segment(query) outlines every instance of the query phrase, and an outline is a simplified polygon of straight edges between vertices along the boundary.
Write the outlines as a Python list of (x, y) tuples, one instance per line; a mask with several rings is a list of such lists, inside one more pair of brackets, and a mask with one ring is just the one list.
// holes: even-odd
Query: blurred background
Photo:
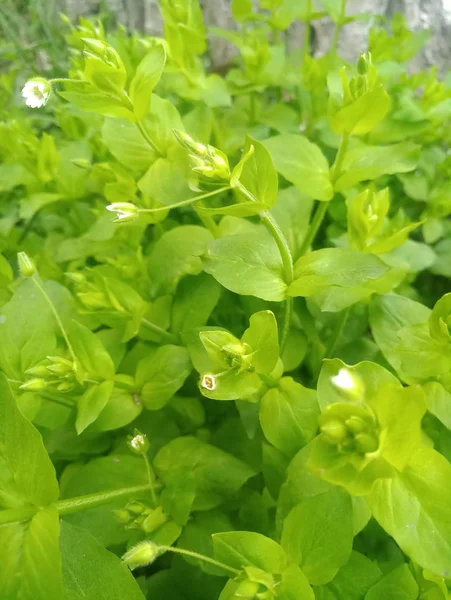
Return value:
[[(159, 34), (161, 30), (161, 19), (158, 8), (158, 0), (0, 0), (0, 60), (7, 60), (10, 52), (21, 54), (23, 59), (38, 60), (37, 68), (45, 70), (46, 62), (55, 62), (64, 47), (61, 32), (61, 22), (57, 14), (63, 11), (72, 21), (80, 16), (100, 15), (107, 21), (122, 23), (129, 31), (142, 31), (152, 34)], [(451, 67), (451, 0), (349, 0), (347, 4), (347, 15), (361, 13), (361, 20), (348, 24), (341, 32), (339, 50), (342, 57), (354, 61), (360, 52), (366, 50), (367, 30), (376, 21), (389, 22), (394, 13), (398, 12), (403, 14), (410, 29), (414, 31), (430, 31), (431, 39), (427, 45), (412, 62), (411, 68), (415, 70), (436, 65), (442, 75)], [(231, 0), (201, 0), (206, 24), (231, 29), (235, 27), (230, 10)], [(312, 23), (311, 41), (313, 53), (320, 55), (328, 51), (335, 26), (329, 19), (320, 19)], [(211, 54), (214, 65), (219, 68), (227, 65), (236, 52), (232, 45), (221, 39), (211, 39)], [(304, 25), (298, 22), (287, 32), (289, 48), (303, 45)], [(302, 3), (308, 0), (291, 0)]]

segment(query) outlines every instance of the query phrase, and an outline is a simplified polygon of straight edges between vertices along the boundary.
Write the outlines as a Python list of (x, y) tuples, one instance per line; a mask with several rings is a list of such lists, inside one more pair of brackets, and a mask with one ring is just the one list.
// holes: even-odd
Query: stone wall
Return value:
[[(451, 68), (451, 0), (348, 0), (347, 13), (367, 12), (376, 15), (383, 15), (389, 18), (397, 11), (405, 15), (411, 28), (415, 30), (429, 28), (433, 30), (433, 38), (415, 62), (418, 67), (437, 65), (442, 73)], [(127, 28), (142, 30), (154, 34), (161, 32), (161, 21), (156, 0), (106, 0), (106, 4)], [(359, 22), (350, 24), (343, 29), (339, 45), (342, 56), (352, 60), (362, 51), (366, 49), (366, 35), (369, 24)], [(207, 24), (229, 28), (234, 27), (230, 12), (230, 0), (201, 0), (204, 10), (204, 17)], [(99, 0), (59, 0), (59, 8), (73, 18), (79, 15), (95, 14), (100, 4)], [(314, 23), (313, 45), (315, 53), (320, 54), (328, 50), (334, 25), (325, 19)], [(213, 59), (216, 64), (226, 64), (235, 51), (228, 43), (221, 40), (212, 40), (212, 51)], [(293, 26), (288, 35), (288, 42), (291, 47), (302, 44), (303, 27), (300, 23)]]

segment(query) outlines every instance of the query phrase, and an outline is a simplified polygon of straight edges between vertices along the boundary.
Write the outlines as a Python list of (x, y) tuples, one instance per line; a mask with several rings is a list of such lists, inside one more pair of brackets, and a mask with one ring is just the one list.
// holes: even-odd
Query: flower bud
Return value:
[(356, 416), (351, 416), (350, 418), (345, 421), (346, 429), (350, 432), (354, 434), (360, 433), (366, 429), (367, 428), (367, 424), (360, 418)]
[(374, 452), (379, 448), (379, 443), (376, 437), (370, 434), (366, 433), (360, 433), (355, 436), (355, 446), (357, 451), (365, 454)]
[(134, 204), (125, 202), (117, 202), (107, 206), (106, 209), (111, 212), (116, 213), (116, 217), (113, 222), (126, 222), (133, 221), (137, 219), (139, 215), (139, 209)]
[(195, 141), (190, 135), (183, 131), (173, 130), (173, 132), (177, 140), (181, 145), (200, 157), (206, 156), (208, 153), (208, 149), (207, 145)]
[(326, 440), (333, 444), (337, 444), (341, 442), (346, 438), (347, 434), (347, 430), (343, 422), (337, 419), (338, 420), (334, 420), (328, 421), (321, 425), (320, 429)]
[(115, 518), (119, 523), (124, 524), (124, 525), (129, 523), (130, 519), (130, 513), (125, 509), (118, 509), (113, 511), (113, 514)]
[(167, 522), (168, 518), (161, 507), (158, 507), (150, 512), (143, 522), (141, 526), (142, 530), (147, 533), (151, 533), (157, 529), (162, 525)]
[(357, 71), (359, 75), (365, 75), (369, 72), (369, 68), (372, 64), (372, 59), (371, 54), (370, 52), (366, 52), (361, 54), (360, 55), (357, 62)]
[(38, 378), (34, 378), (27, 381), (20, 386), (19, 385), (19, 389), (29, 392), (38, 392), (43, 390), (47, 388), (47, 383), (44, 379)]
[(255, 598), (260, 586), (257, 582), (252, 581), (248, 580), (243, 580), (245, 581), (240, 582), (238, 586), (235, 591), (235, 597), (245, 600), (248, 599), (250, 600)]
[(106, 295), (101, 292), (78, 292), (76, 295), (82, 304), (89, 310), (105, 309), (105, 308), (109, 307), (109, 303), (106, 297)]
[(138, 544), (125, 553), (122, 557), (122, 559), (129, 567), (132, 570), (136, 568), (151, 564), (159, 555), (159, 550), (157, 545), (149, 541), (143, 541)]
[(126, 509), (131, 512), (135, 514), (141, 514), (146, 510), (146, 506), (143, 504), (139, 502), (132, 502), (127, 504)]
[(72, 390), (74, 387), (74, 383), (70, 381), (63, 381), (57, 385), (57, 391), (64, 392), (66, 392)]
[(32, 277), (37, 271), (35, 266), (33, 262), (28, 255), (24, 252), (18, 252), (18, 262), (19, 270), (22, 276), (27, 277)]
[(143, 454), (147, 452), (149, 448), (149, 443), (145, 434), (140, 433), (139, 431), (135, 429), (133, 438), (130, 435), (127, 444), (129, 448), (133, 453), (138, 454)]
[(36, 378), (44, 378), (48, 377), (49, 373), (47, 368), (45, 365), (41, 364), (26, 370), (25, 372), (27, 375), (31, 375)]

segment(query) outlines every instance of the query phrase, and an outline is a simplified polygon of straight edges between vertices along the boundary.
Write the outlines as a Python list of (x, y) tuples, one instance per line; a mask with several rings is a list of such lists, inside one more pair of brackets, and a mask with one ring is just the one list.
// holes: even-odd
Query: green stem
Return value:
[(208, 229), (215, 239), (220, 237), (219, 229), (212, 215), (204, 213), (196, 207), (193, 208), (204, 226)]
[(163, 157), (165, 155), (164, 154), (155, 143), (149, 135), (141, 121), (136, 121), (136, 125), (141, 134), (144, 139), (153, 150), (159, 157)]
[(50, 298), (38, 279), (34, 274), (31, 279), (36, 287), (42, 295), (47, 303), (52, 312), (60, 330), (70, 353), (73, 361), (78, 364), (77, 358), (62, 322)]
[(144, 318), (141, 320), (141, 324), (145, 325), (148, 329), (168, 342), (172, 344), (178, 344), (179, 342), (178, 338), (174, 335), (169, 332), (165, 331), (164, 329), (153, 323)]
[[(308, 250), (314, 240), (328, 210), (328, 202), (321, 201), (318, 206), (314, 215), (302, 244), (300, 251), (300, 256), (304, 255)], [(344, 134), (341, 139), (337, 154), (333, 165), (331, 168), (331, 176), (332, 182), (336, 182), (341, 173), (344, 159), (348, 149), (349, 141), (349, 135)]]
[(333, 165), (331, 169), (331, 176), (332, 182), (336, 182), (341, 174), (342, 170), (343, 162), (348, 149), (349, 143), (349, 134), (344, 134), (341, 139), (337, 154)]
[(336, 24), (334, 34), (331, 45), (330, 53), (336, 55), (337, 51), (338, 44), (343, 26), (346, 10), (346, 4), (347, 0), (342, 0), (341, 5), (341, 9), (339, 21)]
[(316, 235), (327, 212), (328, 206), (328, 202), (321, 201), (318, 206), (316, 210), (300, 249), (299, 255), (302, 256), (307, 252), (311, 245)]
[(215, 560), (207, 556), (188, 550), (181, 548), (169, 546), (158, 546), (158, 549), (162, 551), (166, 551), (174, 553), (192, 557), (214, 565), (228, 571), (233, 573), (236, 575), (240, 574), (240, 571), (225, 564), (221, 562)]
[(304, 62), (306, 57), (310, 55), (311, 35), (311, 24), (310, 15), (311, 17), (312, 4), (311, 0), (307, 0), (306, 15), (305, 27), (304, 32), (303, 55)]
[[(108, 503), (118, 499), (139, 495), (148, 491), (151, 488), (149, 484), (86, 495), (58, 501), (54, 505), (60, 515), (71, 514), (86, 509), (97, 507)], [(0, 525), (5, 524), (24, 521), (31, 519), (40, 509), (40, 507), (24, 507), (20, 508), (0, 510)]]
[(286, 344), (291, 323), (292, 314), (293, 310), (293, 297), (288, 297), (285, 302), (283, 322), (281, 334), (280, 339), (280, 352), (282, 353)]
[[(273, 216), (267, 209), (258, 213), (262, 222), (275, 241), (277, 245), (282, 261), (283, 266), (285, 283), (289, 286), (292, 282), (294, 278), (293, 260), (290, 248), (285, 236)], [(292, 306), (292, 298), (288, 298), (285, 305), (284, 318), (282, 327), (280, 331), (280, 346), (282, 351), (286, 342), (291, 322)], [(244, 186), (239, 181), (237, 187), (247, 198), (253, 202), (257, 202), (255, 196)]]
[(228, 191), (232, 186), (225, 186), (227, 187), (220, 188), (211, 192), (206, 193), (193, 198), (190, 198), (180, 202), (156, 208), (148, 209), (139, 208), (139, 213), (151, 213), (160, 212), (183, 206), (190, 205), (209, 197), (211, 197), (223, 192)]
[(152, 499), (155, 509), (158, 505), (158, 503), (154, 487), (154, 481), (156, 477), (149, 459), (147, 452), (144, 452), (142, 455), (145, 463)]

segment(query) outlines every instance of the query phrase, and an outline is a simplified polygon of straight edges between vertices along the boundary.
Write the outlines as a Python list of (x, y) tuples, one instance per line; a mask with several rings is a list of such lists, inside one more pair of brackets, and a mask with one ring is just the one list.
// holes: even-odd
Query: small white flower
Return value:
[(111, 212), (116, 213), (116, 217), (114, 222), (125, 222), (134, 220), (138, 217), (139, 213), (139, 209), (132, 203), (120, 202), (107, 205), (106, 209)]
[(339, 370), (337, 375), (331, 378), (333, 385), (342, 389), (348, 390), (352, 390), (356, 387), (356, 383), (355, 379), (349, 370), (343, 368)]
[(203, 388), (209, 391), (212, 391), (216, 389), (216, 378), (214, 375), (210, 374), (206, 374), (202, 376), (200, 384), (202, 388)]
[(22, 95), (25, 100), (26, 105), (32, 108), (39, 108), (46, 104), (51, 92), (51, 86), (49, 82), (44, 79), (32, 79), (25, 84), (22, 90)]

